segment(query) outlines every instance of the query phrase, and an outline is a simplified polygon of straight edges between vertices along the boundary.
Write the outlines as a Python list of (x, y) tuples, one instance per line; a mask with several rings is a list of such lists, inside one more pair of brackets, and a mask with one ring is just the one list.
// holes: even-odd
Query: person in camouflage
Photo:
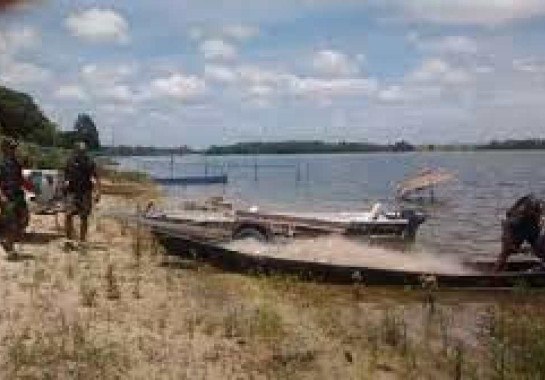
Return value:
[(64, 174), (66, 201), (66, 218), (65, 225), (66, 235), (68, 239), (73, 239), (73, 217), (77, 215), (80, 219), (80, 232), (79, 239), (82, 243), (86, 241), (88, 229), (88, 219), (91, 213), (93, 204), (93, 189), (96, 184), (96, 196), (95, 201), (98, 202), (100, 195), (100, 182), (95, 163), (86, 151), (86, 144), (82, 142), (78, 142), (65, 167)]
[(541, 220), (543, 212), (543, 206), (541, 200), (537, 198), (534, 194), (529, 194), (517, 200), (514, 204), (506, 213), (506, 218), (502, 223), (501, 251), (496, 266), (496, 271), (500, 271), (504, 270), (509, 256), (518, 252), (522, 244), (526, 242), (530, 244), (533, 254), (542, 260), (545, 259), (545, 237), (542, 231)]
[(20, 237), (28, 221), (28, 209), (23, 188), (23, 179), (22, 168), (16, 156), (17, 142), (10, 138), (5, 138), (1, 143), (2, 159), (0, 166), (0, 207), (1, 211), (0, 224), (2, 232), (2, 239), (1, 244), (10, 257), (15, 255), (14, 244)]

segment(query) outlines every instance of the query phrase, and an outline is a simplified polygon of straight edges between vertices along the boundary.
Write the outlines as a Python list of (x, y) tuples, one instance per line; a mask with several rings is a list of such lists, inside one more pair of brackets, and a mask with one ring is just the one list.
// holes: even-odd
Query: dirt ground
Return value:
[[(538, 317), (535, 306), (545, 296), (525, 289), (504, 293), (469, 292), (461, 293), (436, 290), (369, 288), (361, 286), (336, 286), (300, 283), (288, 277), (265, 278), (220, 273), (204, 265), (167, 256), (148, 234), (104, 215), (114, 210), (134, 210), (138, 201), (124, 196), (107, 196), (99, 204), (92, 221), (89, 243), (82, 247), (69, 247), (57, 228), (53, 216), (33, 216), (25, 242), (19, 245), (20, 259), (15, 261), (0, 257), (0, 378), (51, 379), (129, 378), (134, 379), (300, 379), (495, 378), (516, 378), (519, 373), (541, 373), (542, 368), (522, 368), (505, 346), (513, 338), (498, 327), (510, 326), (509, 309)], [(527, 347), (521, 355), (541, 353), (535, 345)]]

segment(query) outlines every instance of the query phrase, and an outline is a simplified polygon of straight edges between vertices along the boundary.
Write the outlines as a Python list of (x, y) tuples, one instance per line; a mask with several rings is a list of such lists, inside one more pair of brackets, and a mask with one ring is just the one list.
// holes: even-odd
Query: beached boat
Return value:
[[(293, 276), (303, 281), (311, 281), (338, 284), (353, 284), (407, 286), (432, 289), (437, 288), (475, 288), (479, 289), (525, 287), (545, 287), (545, 265), (538, 259), (526, 256), (511, 257), (504, 272), (494, 273), (496, 256), (476, 257), (469, 261), (461, 262), (461, 267), (448, 271), (439, 271), (423, 268), (421, 270), (415, 269), (388, 268), (388, 264), (373, 266), (358, 264), (337, 263), (325, 260), (313, 260), (297, 257), (283, 257), (258, 251), (251, 253), (228, 244), (224, 244), (225, 237), (233, 239), (233, 232), (225, 234), (225, 225), (233, 226), (232, 217), (218, 218), (201, 213), (199, 218), (190, 218), (179, 215), (173, 218), (167, 215), (150, 215), (135, 219), (141, 223), (147, 223), (167, 254), (187, 259), (201, 261), (226, 272), (266, 275), (286, 275)], [(344, 217), (337, 220), (327, 217), (326, 223), (346, 223)], [(220, 234), (212, 233), (215, 227), (219, 231), (224, 231), (223, 240)], [(305, 216), (315, 221), (315, 214)], [(301, 215), (296, 214), (296, 218), (299, 223)], [(209, 227), (211, 222), (216, 223), (213, 228)], [(252, 214), (263, 214), (252, 210)], [(272, 216), (277, 221), (278, 214)], [(266, 220), (272, 215), (266, 215)]]
[(413, 210), (383, 211), (380, 204), (376, 204), (371, 211), (353, 212), (309, 212), (305, 213), (285, 212), (274, 212), (262, 211), (255, 207), (247, 210), (234, 210), (227, 204), (223, 203), (220, 208), (217, 203), (209, 207), (194, 207), (176, 212), (148, 210), (143, 217), (149, 222), (160, 223), (163, 228), (183, 230), (192, 235), (206, 234), (214, 236), (216, 240), (223, 240), (252, 238), (262, 241), (271, 241), (281, 238), (300, 238), (334, 234), (372, 238), (381, 238), (386, 237), (407, 240), (411, 240), (415, 238), (418, 228), (426, 219), (424, 214)]
[(187, 259), (201, 261), (223, 271), (237, 273), (259, 275), (287, 275), (302, 281), (324, 282), (334, 284), (358, 284), (388, 286), (408, 286), (425, 289), (448, 288), (463, 288), (480, 289), (503, 288), (545, 287), (545, 269), (540, 261), (530, 258), (512, 258), (508, 263), (506, 270), (500, 273), (493, 273), (495, 259), (480, 259), (466, 263), (467, 269), (460, 273), (436, 273), (424, 269), (420, 271), (414, 270), (392, 269), (357, 265), (337, 264), (330, 262), (304, 260), (296, 258), (277, 257), (252, 254), (231, 249), (223, 245), (208, 241), (202, 241), (189, 237), (185, 233), (166, 228), (156, 228), (155, 234), (168, 255), (172, 255)]

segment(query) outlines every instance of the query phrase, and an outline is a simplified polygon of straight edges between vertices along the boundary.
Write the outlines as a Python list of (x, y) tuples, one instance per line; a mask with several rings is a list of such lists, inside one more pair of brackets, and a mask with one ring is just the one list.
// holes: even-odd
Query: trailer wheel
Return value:
[(250, 227), (246, 227), (240, 229), (234, 233), (233, 238), (235, 240), (253, 239), (259, 242), (265, 242), (269, 241), (265, 233), (256, 228)]

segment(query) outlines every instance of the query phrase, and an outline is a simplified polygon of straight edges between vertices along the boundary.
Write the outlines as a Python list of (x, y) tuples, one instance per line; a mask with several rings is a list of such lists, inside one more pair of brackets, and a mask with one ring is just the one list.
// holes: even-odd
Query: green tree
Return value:
[(95, 150), (100, 148), (99, 134), (95, 124), (91, 117), (87, 114), (79, 114), (76, 121), (74, 126), (75, 138), (85, 142), (89, 148)]
[(52, 146), (55, 144), (57, 132), (57, 126), (46, 117), (29, 95), (0, 86), (0, 133), (14, 138), (28, 141), (35, 142), (41, 145)]

